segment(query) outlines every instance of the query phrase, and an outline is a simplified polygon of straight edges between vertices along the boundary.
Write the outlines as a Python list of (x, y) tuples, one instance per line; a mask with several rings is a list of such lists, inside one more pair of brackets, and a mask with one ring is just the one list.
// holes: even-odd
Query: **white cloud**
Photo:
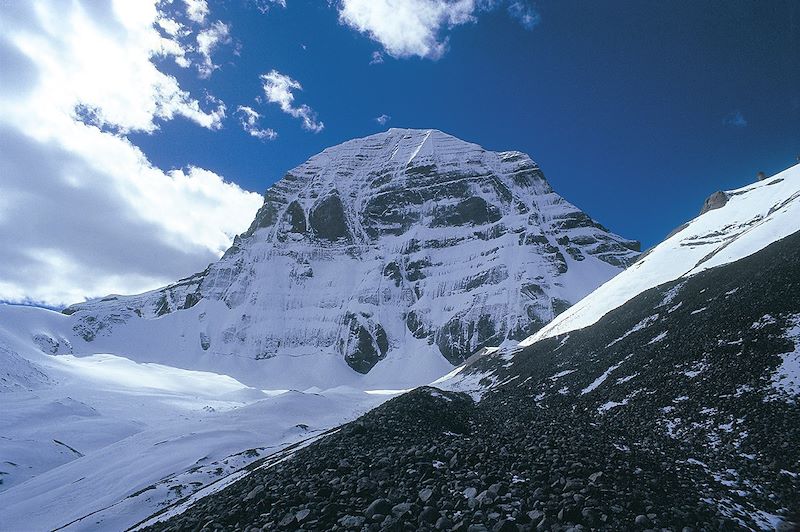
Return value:
[(260, 114), (250, 107), (246, 106), (239, 106), (237, 109), (237, 113), (239, 117), (240, 124), (245, 131), (252, 136), (261, 140), (273, 140), (277, 138), (278, 134), (274, 129), (268, 128), (259, 128), (258, 121), (262, 118)]
[(180, 26), (164, 21), (155, 1), (71, 2), (39, 0), (7, 4), (0, 12), (0, 61), (12, 76), (0, 78), (0, 162), (3, 196), (0, 220), (0, 300), (31, 301), (57, 306), (112, 292), (129, 293), (150, 289), (201, 269), (227, 247), (233, 235), (245, 229), (262, 201), (259, 195), (244, 191), (215, 173), (188, 165), (185, 169), (165, 172), (153, 166), (142, 152), (123, 135), (129, 132), (155, 132), (161, 122), (181, 116), (211, 130), (221, 127), (226, 106), (211, 96), (202, 104), (179, 86), (176, 79), (159, 71), (152, 60), (167, 56), (180, 57), (180, 44), (162, 35), (181, 32)]
[(743, 128), (747, 126), (748, 122), (740, 111), (736, 110), (725, 116), (723, 120), (724, 125), (736, 128)]
[(183, 25), (177, 20), (169, 18), (162, 13), (157, 17), (156, 24), (166, 33), (173, 38), (182, 36), (186, 31)]
[(186, 16), (192, 21), (199, 24), (203, 24), (209, 13), (209, 9), (207, 4), (207, 0), (183, 0), (186, 8)]
[(384, 114), (381, 115), (375, 118), (375, 121), (380, 125), (384, 125), (390, 121), (391, 120), (391, 116)]
[(263, 84), (263, 88), (267, 101), (271, 103), (277, 103), (283, 112), (302, 120), (302, 124), (305, 129), (315, 132), (320, 132), (324, 127), (324, 123), (318, 120), (315, 112), (307, 105), (294, 106), (294, 90), (302, 90), (301, 84), (295, 80), (273, 69), (270, 73), (260, 75)]
[(207, 28), (200, 31), (197, 35), (197, 52), (201, 55), (201, 60), (197, 67), (201, 78), (205, 79), (210, 77), (214, 70), (219, 69), (218, 65), (214, 64), (211, 56), (213, 51), (219, 44), (223, 44), (231, 42), (229, 26), (220, 21), (216, 21)]
[(388, 54), (398, 58), (416, 56), (437, 59), (446, 51), (447, 39), (441, 41), (438, 34), (441, 28), (454, 26), (474, 21), (473, 14), (476, 8), (476, 0), (341, 0), (339, 13), (340, 21), (360, 32), (365, 33), (382, 45)]
[[(162, 55), (170, 55), (180, 67), (187, 68), (194, 64), (201, 79), (207, 79), (220, 67), (214, 63), (212, 55), (220, 45), (232, 43), (229, 25), (218, 20), (211, 23), (208, 19), (210, 13), (206, 0), (183, 0), (184, 13), (169, 9), (174, 0), (158, 0), (156, 4), (158, 11), (155, 22), (157, 27), (162, 33)], [(234, 48), (234, 53), (238, 55), (238, 42)]]
[(340, 22), (368, 36), (382, 45), (386, 53), (396, 58), (418, 57), (436, 60), (447, 51), (448, 41), (447, 36), (442, 36), (443, 31), (460, 25), (475, 22), (480, 12), (487, 11), (504, 4), (508, 5), (509, 14), (527, 28), (531, 28), (538, 23), (539, 17), (529, 0), (339, 0), (338, 5)]
[[(158, 13), (153, 3), (116, 1), (106, 12), (97, 7), (102, 4), (69, 4), (43, 1), (30, 4), (29, 9), (18, 9), (28, 20), (7, 25), (5, 45), (20, 53), (38, 75), (37, 83), (26, 94), (29, 100), (39, 102), (34, 110), (36, 114), (71, 113), (78, 103), (93, 110), (96, 125), (113, 127), (123, 133), (134, 131), (152, 132), (157, 129), (156, 120), (170, 120), (180, 115), (208, 129), (218, 129), (225, 115), (224, 105), (205, 111), (198, 101), (180, 87), (176, 79), (160, 72), (151, 59), (179, 54), (177, 43), (162, 36), (152, 27)], [(22, 116), (19, 123), (26, 123), (47, 135), (50, 117), (45, 116), (39, 124)], [(0, 16), (13, 17), (13, 9), (5, 8)]]

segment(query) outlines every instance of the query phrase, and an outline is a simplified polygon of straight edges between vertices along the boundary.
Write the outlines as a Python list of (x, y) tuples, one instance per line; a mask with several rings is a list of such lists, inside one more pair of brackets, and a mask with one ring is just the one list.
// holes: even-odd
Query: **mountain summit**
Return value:
[(109, 297), (68, 307), (84, 339), (112, 349), (123, 330), (160, 338), (159, 345), (149, 345), (145, 358), (180, 355), (202, 359), (212, 368), (223, 359), (259, 360), (257, 372), (273, 384), (301, 386), (352, 380), (353, 372), (378, 374), (380, 383), (417, 384), (464, 360), (482, 347), (525, 338), (638, 258), (638, 243), (615, 235), (553, 191), (538, 166), (526, 155), (516, 151), (492, 152), (436, 130), (394, 129), (328, 148), (292, 170), (266, 191), (264, 203), (248, 230), (237, 238), (222, 258), (202, 272), (161, 289), (136, 296)]

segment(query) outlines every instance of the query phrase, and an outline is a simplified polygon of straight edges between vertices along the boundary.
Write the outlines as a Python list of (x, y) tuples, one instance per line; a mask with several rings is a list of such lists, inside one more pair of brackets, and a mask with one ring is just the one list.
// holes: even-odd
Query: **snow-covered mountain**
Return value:
[(553, 191), (538, 167), (527, 155), (517, 152), (493, 152), (435, 130), (394, 129), (329, 148), (300, 165), (267, 190), (264, 203), (248, 231), (238, 237), (223, 257), (204, 271), (163, 288), (136, 296), (112, 296), (68, 307), (76, 332), (98, 352), (124, 353), (137, 359), (216, 371), (238, 365), (237, 378), (267, 386), (304, 387), (359, 382), (359, 374), (371, 373), (370, 384), (415, 386), (457, 364), (482, 347), (525, 338), (639, 257), (638, 244), (613, 234)]
[[(797, 239), (781, 238), (800, 231), (800, 167), (740, 190), (717, 194), (707, 210), (616, 278), (555, 319), (561, 330), (541, 326), (561, 309), (638, 257), (633, 243), (608, 233), (552, 191), (531, 159), (517, 153), (492, 153), (435, 131), (392, 130), (324, 151), (270, 189), (258, 217), (221, 260), (199, 274), (147, 294), (109, 297), (71, 307), (64, 314), (36, 308), (0, 306), (0, 457), (0, 522), (12, 529), (124, 529), (163, 510), (165, 519), (201, 502), (167, 527), (211, 518), (233, 528), (244, 522), (359, 522), (378, 484), (398, 510), (389, 517), (413, 527), (435, 516), (494, 526), (511, 515), (516, 523), (547, 528), (557, 522), (625, 529), (645, 525), (721, 528), (732, 524), (761, 528), (786, 518), (798, 486), (796, 442), (798, 422)], [(485, 398), (475, 406), (463, 395), (424, 390), (405, 395), (317, 446), (311, 442), (397, 394), (449, 372), (437, 385), (480, 392)], [(519, 350), (507, 345), (452, 371), (473, 349), (536, 331), (542, 331)], [(325, 493), (335, 481), (347, 496), (330, 512)], [(482, 315), (497, 329), (493, 337), (480, 332)], [(284, 456), (309, 443), (308, 452), (283, 463)], [(470, 326), (447, 327), (459, 315)], [(199, 498), (233, 484), (218, 497)]]

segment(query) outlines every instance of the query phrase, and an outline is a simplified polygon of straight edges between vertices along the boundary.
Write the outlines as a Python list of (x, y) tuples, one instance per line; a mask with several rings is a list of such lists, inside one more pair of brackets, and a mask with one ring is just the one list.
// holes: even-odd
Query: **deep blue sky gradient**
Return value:
[[(538, 162), (556, 191), (617, 233), (653, 246), (677, 225), (697, 214), (704, 198), (714, 190), (735, 188), (753, 181), (758, 170), (773, 173), (792, 165), (800, 151), (800, 3), (796, 0), (742, 1), (613, 1), (549, 0), (536, 3), (542, 22), (528, 32), (500, 9), (481, 16), (478, 22), (449, 30), (449, 51), (439, 60), (385, 58), (384, 64), (368, 64), (379, 44), (338, 23), (336, 10), (324, 1), (288, 0), (286, 9), (274, 8), (263, 15), (242, 0), (211, 2), (211, 16), (230, 23), (233, 38), (242, 46), (238, 57), (228, 45), (214, 56), (222, 66), (210, 80), (198, 80), (193, 72), (163, 65), (197, 96), (205, 88), (227, 103), (229, 116), (222, 131), (206, 131), (184, 120), (167, 121), (156, 134), (130, 136), (155, 164), (167, 170), (193, 164), (210, 169), (247, 189), (262, 192), (288, 170), (328, 146), (393, 127), (436, 128), (494, 150), (521, 149)], [(299, 121), (283, 114), (276, 105), (257, 104), (254, 98), (262, 93), (258, 75), (275, 69), (301, 82), (304, 90), (296, 94), (297, 102), (312, 106), (326, 126), (318, 135), (301, 129)], [(234, 111), (237, 105), (249, 105), (264, 115), (261, 126), (277, 129), (279, 138), (265, 143), (249, 136), (239, 127)], [(724, 122), (737, 111), (748, 122), (743, 128)], [(373, 119), (384, 113), (393, 117), (385, 127)]]

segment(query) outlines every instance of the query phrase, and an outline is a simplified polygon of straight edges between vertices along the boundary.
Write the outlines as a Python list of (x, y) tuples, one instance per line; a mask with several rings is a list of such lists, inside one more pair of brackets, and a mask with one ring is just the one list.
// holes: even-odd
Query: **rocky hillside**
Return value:
[[(447, 370), (447, 363), (458, 364), (482, 347), (525, 338), (639, 257), (638, 243), (616, 236), (554, 192), (535, 163), (520, 152), (491, 152), (436, 130), (393, 130), (329, 148), (292, 170), (266, 192), (264, 203), (248, 231), (238, 237), (222, 258), (202, 272), (164, 288), (137, 296), (112, 296), (66, 308), (75, 320), (75, 331), (96, 349), (131, 354), (131, 337), (159, 337), (141, 350), (140, 360), (173, 362), (181, 356), (189, 367), (213, 369), (224, 360), (239, 360), (244, 368), (238, 376), (247, 379), (258, 373), (270, 384), (286, 386), (321, 386), (345, 380), (344, 372), (379, 372), (382, 385), (416, 385)], [(278, 375), (301, 374), (309, 377), (281, 380)], [(262, 362), (257, 368), (246, 360)]]
[(796, 165), (770, 177), (735, 190), (714, 192), (705, 202), (699, 216), (676, 229), (662, 242), (647, 252), (635, 265), (605, 284), (522, 343), (527, 345), (538, 340), (585, 327), (594, 323), (609, 311), (621, 305), (639, 293), (667, 282), (687, 277), (710, 268), (728, 263), (749, 255), (778, 240), (800, 230), (800, 165)]
[(800, 231), (742, 259), (646, 290), (584, 329), (538, 341), (512, 355), (501, 352), (481, 358), (459, 374), (461, 384), (476, 384), (484, 397), (477, 403), (467, 394), (422, 388), (384, 404), (331, 436), (296, 453), (292, 459), (258, 469), (215, 495), (202, 499), (187, 511), (152, 527), (160, 530), (211, 529), (440, 530), (683, 530), (794, 529), (800, 507), (800, 309)]

